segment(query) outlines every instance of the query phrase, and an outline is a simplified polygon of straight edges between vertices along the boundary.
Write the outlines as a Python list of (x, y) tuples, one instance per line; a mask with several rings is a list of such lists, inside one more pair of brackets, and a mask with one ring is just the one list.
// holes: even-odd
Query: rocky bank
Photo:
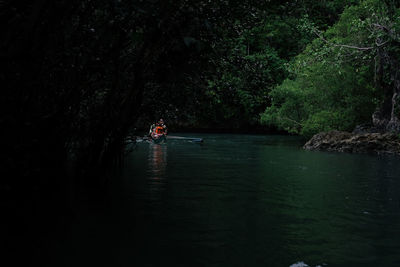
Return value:
[(309, 150), (334, 151), (341, 152), (360, 153), (391, 154), (400, 155), (400, 137), (398, 134), (390, 133), (353, 133), (338, 131), (332, 131), (328, 132), (323, 132), (315, 135), (304, 145), (304, 149)]

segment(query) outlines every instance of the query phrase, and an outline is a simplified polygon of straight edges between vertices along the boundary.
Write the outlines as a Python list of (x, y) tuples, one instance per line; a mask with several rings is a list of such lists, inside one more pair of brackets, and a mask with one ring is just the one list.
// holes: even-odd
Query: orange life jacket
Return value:
[(158, 134), (163, 134), (164, 132), (164, 128), (160, 126), (157, 126), (155, 129), (155, 133)]

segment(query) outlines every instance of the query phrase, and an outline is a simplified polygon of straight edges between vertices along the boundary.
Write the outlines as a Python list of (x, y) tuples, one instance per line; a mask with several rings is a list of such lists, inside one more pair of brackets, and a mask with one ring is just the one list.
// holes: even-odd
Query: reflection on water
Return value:
[(164, 178), (165, 171), (167, 166), (167, 147), (166, 145), (154, 144), (150, 144), (149, 150), (148, 161), (148, 167), (149, 175), (150, 173), (149, 179), (154, 180), (160, 180)]
[(148, 174), (147, 180), (148, 179), (151, 191), (161, 191), (165, 183), (167, 163), (167, 145), (163, 144), (149, 144), (148, 162), (148, 166), (147, 170)]

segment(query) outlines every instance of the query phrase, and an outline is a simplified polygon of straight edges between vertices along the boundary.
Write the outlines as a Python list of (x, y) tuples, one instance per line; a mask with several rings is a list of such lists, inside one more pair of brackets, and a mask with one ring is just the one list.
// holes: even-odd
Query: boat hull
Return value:
[(163, 143), (167, 141), (167, 139), (165, 135), (161, 135), (159, 136), (152, 136), (152, 142), (156, 144), (158, 144)]

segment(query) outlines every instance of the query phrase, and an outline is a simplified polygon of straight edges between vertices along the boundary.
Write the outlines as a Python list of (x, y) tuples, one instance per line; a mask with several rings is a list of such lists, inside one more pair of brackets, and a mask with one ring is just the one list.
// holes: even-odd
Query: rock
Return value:
[(315, 135), (304, 145), (304, 149), (309, 150), (335, 151), (339, 152), (362, 153), (389, 154), (393, 154), (400, 155), (400, 139), (399, 135), (392, 133), (366, 133), (358, 134), (338, 131), (322, 132)]
[(372, 120), (373, 126), (379, 129), (386, 129), (387, 123), (388, 125), (389, 119), (385, 117), (389, 116), (388, 115), (384, 115), (382, 111), (379, 109), (377, 109), (372, 115)]
[(371, 124), (360, 124), (362, 125), (357, 125), (353, 131), (352, 134), (357, 134), (374, 133), (384, 133), (384, 130), (382, 128), (378, 128)]
[(385, 132), (394, 132), (400, 134), (400, 116), (399, 118), (400, 112), (400, 81), (399, 81), (394, 92), (391, 88), (385, 95), (384, 100), (380, 106), (375, 111), (372, 115), (372, 121), (374, 128), (383, 130)]

